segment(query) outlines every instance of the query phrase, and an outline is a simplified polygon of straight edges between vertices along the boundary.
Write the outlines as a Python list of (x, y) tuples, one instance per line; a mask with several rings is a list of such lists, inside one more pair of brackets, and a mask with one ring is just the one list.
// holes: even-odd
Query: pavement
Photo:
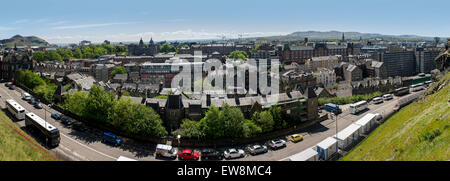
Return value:
[[(13, 90), (9, 90), (4, 83), (0, 83), (0, 108), (5, 109), (5, 99), (13, 99), (25, 108), (29, 112), (33, 112), (60, 130), (61, 139), (59, 147), (49, 149), (64, 159), (78, 161), (114, 161), (121, 156), (131, 158), (136, 160), (149, 161), (166, 160), (164, 159), (156, 159), (153, 153), (157, 145), (149, 143), (142, 143), (127, 139), (124, 139), (124, 143), (120, 147), (115, 147), (101, 142), (101, 130), (90, 128), (85, 132), (76, 131), (51, 118), (50, 114), (59, 112), (43, 104), (44, 109), (36, 109), (29, 103), (21, 99), (22, 90), (18, 87)], [(309, 127), (303, 131), (298, 133), (304, 136), (304, 141), (296, 143), (287, 142), (287, 147), (275, 151), (269, 150), (269, 152), (264, 154), (253, 156), (248, 155), (240, 159), (232, 159), (240, 161), (276, 161), (285, 159), (295, 154), (315, 145), (324, 139), (335, 134), (335, 120), (328, 119)], [(358, 115), (349, 114), (347, 106), (343, 104), (343, 112), (338, 117), (338, 130), (342, 130), (368, 113), (380, 113), (384, 116), (392, 112), (394, 107), (398, 102), (398, 96), (393, 99), (377, 105), (369, 104), (369, 110)], [(20, 121), (14, 120), (18, 126), (32, 136), (34, 136), (26, 131), (24, 120)], [(424, 92), (420, 91), (403, 96), (405, 97), (417, 94)]]

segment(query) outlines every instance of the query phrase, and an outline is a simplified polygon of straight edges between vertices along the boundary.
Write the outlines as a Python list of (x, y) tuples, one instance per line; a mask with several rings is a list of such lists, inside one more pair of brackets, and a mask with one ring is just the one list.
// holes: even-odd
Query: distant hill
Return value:
[(42, 39), (35, 36), (32, 36), (24, 37), (20, 35), (16, 35), (8, 39), (0, 40), (0, 44), (2, 44), (7, 47), (14, 47), (15, 43), (18, 46), (48, 46), (49, 44), (48, 42)]
[(257, 40), (279, 40), (283, 41), (298, 40), (302, 40), (307, 37), (310, 40), (341, 40), (343, 33), (346, 39), (359, 40), (360, 38), (365, 39), (371, 39), (380, 38), (386, 40), (395, 40), (393, 39), (402, 40), (427, 40), (432, 41), (435, 37), (430, 37), (414, 35), (386, 35), (374, 33), (347, 32), (333, 31), (328, 31), (324, 32), (318, 31), (301, 31), (295, 32), (287, 35), (277, 36), (261, 37), (253, 38)]

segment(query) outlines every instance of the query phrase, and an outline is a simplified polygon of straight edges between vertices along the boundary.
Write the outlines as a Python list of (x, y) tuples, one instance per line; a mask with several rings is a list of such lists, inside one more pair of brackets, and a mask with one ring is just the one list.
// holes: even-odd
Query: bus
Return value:
[(367, 101), (361, 101), (354, 104), (351, 104), (349, 108), (350, 113), (354, 114), (355, 115), (368, 108), (368, 104)]
[(402, 96), (408, 94), (409, 94), (409, 89), (406, 87), (400, 87), (402, 88), (395, 89), (394, 94), (396, 96)]
[(410, 88), (410, 92), (415, 92), (423, 89), (422, 85), (424, 84), (413, 84), (415, 85), (411, 85)]
[(37, 130), (40, 135), (45, 137), (45, 142), (46, 146), (53, 147), (53, 148), (58, 146), (60, 142), (60, 133), (58, 129), (54, 126), (50, 124), (35, 114), (31, 112), (25, 115), (25, 124), (27, 128), (31, 128), (32, 129)]
[(19, 104), (15, 101), (11, 99), (9, 99), (5, 101), (5, 103), (6, 107), (11, 114), (15, 116), (14, 117), (18, 120), (22, 120), (25, 119), (25, 109)]

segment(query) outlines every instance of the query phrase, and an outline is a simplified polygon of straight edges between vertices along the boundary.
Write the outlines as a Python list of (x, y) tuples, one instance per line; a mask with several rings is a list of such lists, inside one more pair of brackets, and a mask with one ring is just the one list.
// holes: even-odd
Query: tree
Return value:
[(200, 129), (204, 132), (207, 137), (211, 139), (220, 138), (224, 136), (224, 126), (221, 122), (220, 115), (221, 110), (213, 105), (211, 105), (206, 113), (206, 114), (204, 118), (200, 120)]
[(253, 116), (252, 117), (252, 121), (261, 128), (262, 132), (269, 132), (273, 130), (275, 124), (272, 116), (270, 112), (268, 111), (264, 111), (262, 112), (255, 112)]
[(253, 121), (249, 120), (245, 120), (244, 127), (244, 137), (246, 137), (246, 138), (254, 136), (258, 134), (262, 133), (262, 131), (261, 127), (257, 126)]
[(160, 52), (166, 53), (171, 52), (176, 52), (176, 51), (175, 47), (167, 43), (164, 43), (160, 48)]
[(35, 61), (39, 62), (46, 61), (46, 57), (45, 52), (41, 51), (36, 51), (38, 52), (33, 53), (33, 57), (32, 57)]
[(78, 91), (76, 92), (70, 93), (65, 95), (64, 100), (63, 108), (79, 116), (83, 116), (85, 111), (86, 105), (89, 100), (88, 95), (86, 92), (82, 92)]
[(277, 106), (274, 106), (270, 107), (268, 111), (269, 111), (273, 119), (274, 123), (274, 129), (278, 130), (281, 129), (285, 128), (287, 125), (286, 121), (282, 118), (281, 111), (281, 107)]
[(245, 119), (243, 114), (240, 109), (235, 107), (231, 107), (226, 104), (222, 107), (222, 111), (220, 113), (220, 119), (223, 124), (224, 132), (224, 136), (230, 138), (236, 138), (243, 137), (245, 136), (243, 124), (244, 126), (245, 120)]
[(232, 52), (231, 52), (229, 56), (228, 57), (234, 60), (240, 60), (238, 59), (245, 60), (247, 59), (247, 55), (246, 52), (237, 50)]
[(181, 126), (180, 124), (180, 129), (174, 131), (173, 135), (181, 135), (182, 137), (191, 138), (195, 138), (199, 139), (205, 136), (202, 130), (201, 129), (199, 122), (190, 120), (188, 119), (184, 119), (182, 122)]
[(125, 67), (121, 66), (116, 66), (115, 68), (114, 66), (111, 72), (110, 79), (115, 78), (113, 77), (117, 74), (125, 74), (127, 73)]
[(79, 59), (82, 58), (83, 58), (83, 56), (82, 52), (80, 48), (76, 48), (74, 54), (73, 55), (74, 57)]
[(115, 97), (113, 93), (107, 92), (100, 87), (96, 85), (95, 85), (93, 86), (92, 86), (89, 92), (88, 100), (86, 104), (86, 111), (84, 111), (84, 115), (83, 116), (89, 120), (99, 120), (99, 122), (105, 123), (109, 123), (108, 121), (109, 115), (112, 115), (112, 111), (116, 102), (116, 101)]

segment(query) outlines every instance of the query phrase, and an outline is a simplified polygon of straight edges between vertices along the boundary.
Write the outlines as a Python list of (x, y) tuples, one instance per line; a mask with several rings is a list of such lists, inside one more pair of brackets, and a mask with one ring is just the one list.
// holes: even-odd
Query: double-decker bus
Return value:
[(60, 134), (58, 129), (54, 126), (50, 124), (35, 114), (31, 112), (25, 115), (25, 124), (27, 128), (30, 128), (34, 130), (38, 130), (36, 131), (42, 135), (39, 136), (44, 136), (45, 138), (45, 142), (46, 146), (52, 147), (56, 147), (59, 145), (60, 141)]
[(367, 101), (361, 101), (354, 104), (351, 104), (349, 108), (350, 113), (354, 114), (355, 115), (368, 108), (368, 104)]
[(394, 94), (396, 96), (402, 96), (408, 94), (409, 94), (409, 90), (408, 87), (400, 87), (402, 88), (395, 89)]
[(22, 106), (12, 99), (9, 99), (5, 101), (6, 107), (9, 112), (18, 120), (22, 120), (25, 119), (25, 110)]

